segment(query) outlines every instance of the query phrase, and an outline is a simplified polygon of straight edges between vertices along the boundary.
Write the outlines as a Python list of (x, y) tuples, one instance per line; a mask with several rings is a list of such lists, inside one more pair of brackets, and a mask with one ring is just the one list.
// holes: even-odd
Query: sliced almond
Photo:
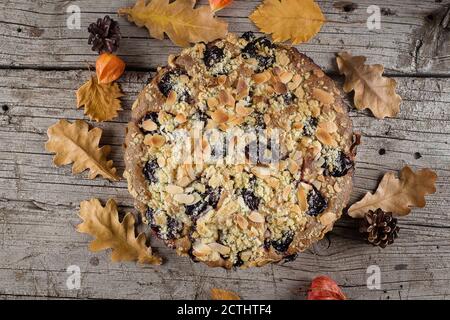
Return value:
[(323, 144), (330, 146), (336, 147), (337, 145), (337, 143), (330, 133), (321, 128), (318, 128), (316, 132), (316, 135), (319, 141)]
[(329, 133), (333, 133), (337, 131), (338, 129), (338, 128), (335, 122), (329, 121), (325, 121), (327, 122), (323, 122), (319, 123), (318, 127), (321, 128)]
[(170, 91), (166, 100), (165, 104), (168, 106), (172, 106), (176, 103), (177, 99), (177, 94), (174, 90)]
[(214, 242), (207, 245), (212, 249), (212, 250), (218, 252), (223, 255), (228, 255), (230, 253), (231, 249), (227, 246), (225, 246), (221, 244)]
[(272, 75), (268, 72), (266, 71), (261, 73), (255, 74), (252, 77), (253, 81), (257, 84), (261, 84), (266, 82), (270, 80), (271, 76)]
[(313, 71), (313, 74), (319, 78), (325, 77), (324, 76), (325, 74), (324, 73), (321, 69), (317, 68), (316, 67)]
[(277, 94), (286, 94), (287, 92), (287, 86), (284, 84), (280, 82), (277, 82), (276, 84), (275, 82), (274, 89)]
[(290, 60), (287, 54), (282, 52), (278, 54), (277, 59), (278, 63), (283, 66), (285, 66), (289, 64)]
[(147, 120), (142, 123), (142, 128), (146, 131), (151, 132), (157, 130), (158, 128), (157, 124), (153, 121), (151, 120)]
[(292, 125), (293, 129), (297, 129), (300, 130), (304, 128), (304, 127), (303, 123), (299, 122), (294, 122)]
[(254, 111), (253, 108), (247, 107), (245, 107), (241, 105), (237, 104), (236, 107), (236, 113), (240, 116), (245, 117), (249, 115)]
[(236, 223), (242, 230), (246, 230), (248, 226), (248, 221), (241, 215), (236, 215), (235, 219)]
[(166, 190), (168, 193), (176, 195), (174, 194), (182, 194), (184, 192), (183, 188), (175, 185), (167, 185)]
[(255, 211), (254, 211), (250, 213), (249, 218), (252, 221), (256, 223), (265, 223), (265, 218), (259, 213)]
[(272, 71), (274, 75), (279, 76), (283, 73), (283, 71), (279, 66), (278, 68), (277, 66), (273, 68)]
[(337, 219), (336, 215), (332, 212), (325, 212), (327, 213), (322, 214), (319, 219), (320, 223), (325, 226), (329, 226)]
[(187, 120), (186, 116), (184, 114), (178, 113), (175, 118), (176, 121), (181, 124), (181, 123), (185, 123)]
[(265, 177), (264, 180), (271, 188), (276, 189), (278, 188), (280, 184), (280, 180), (274, 177)]
[(161, 148), (165, 144), (166, 140), (164, 136), (158, 135), (146, 135), (144, 139), (144, 144), (149, 146), (157, 148)]
[(287, 201), (289, 199), (289, 195), (292, 189), (291, 190), (291, 186), (287, 185), (283, 190), (282, 195), (284, 201)]
[(262, 179), (271, 175), (270, 169), (266, 167), (253, 167), (251, 170), (253, 174)]
[(290, 82), (293, 78), (293, 73), (292, 73), (288, 71), (285, 72), (280, 75), (279, 76), (280, 81), (284, 84), (286, 84)]
[(175, 194), (174, 196), (174, 200), (179, 203), (181, 204), (185, 204), (189, 205), (194, 203), (195, 201), (195, 196), (191, 194), (187, 195), (189, 194), (180, 193), (182, 194)]
[(187, 75), (183, 74), (184, 75), (180, 75), (179, 80), (182, 84), (188, 84), (189, 82), (189, 77)]
[(226, 123), (229, 119), (229, 117), (227, 113), (221, 109), (219, 109), (217, 110), (211, 114), (211, 117), (213, 121), (219, 124), (224, 123)]
[(225, 84), (227, 80), (227, 76), (225, 75), (219, 75), (217, 79), (219, 85), (221, 85)]
[(335, 99), (333, 95), (330, 93), (324, 90), (318, 88), (314, 88), (312, 91), (312, 96), (323, 104), (326, 105), (328, 105), (334, 103)]
[(193, 254), (198, 257), (205, 257), (212, 253), (212, 251), (211, 247), (205, 244), (198, 242), (193, 245)]
[(188, 177), (185, 176), (181, 177), (181, 178), (177, 180), (177, 185), (179, 185), (181, 187), (187, 187), (192, 181), (193, 180)]
[(289, 172), (293, 175), (297, 174), (299, 170), (299, 166), (296, 161), (290, 160), (289, 163), (288, 168)]
[(243, 78), (239, 78), (236, 85), (236, 93), (237, 91), (236, 99), (239, 100), (240, 100), (249, 95), (249, 89), (244, 79)]
[(233, 96), (229, 91), (225, 90), (221, 90), (219, 93), (219, 98), (218, 96), (219, 103), (220, 105), (225, 106), (230, 106), (234, 107), (236, 102)]
[(300, 99), (300, 100), (304, 98), (305, 94), (304, 89), (302, 87), (298, 87), (295, 91), (295, 96)]
[(218, 106), (219, 105), (219, 101), (218, 99), (214, 97), (211, 97), (207, 99), (207, 103), (209, 108), (214, 108)]
[(307, 199), (305, 190), (301, 186), (297, 189), (297, 193), (298, 203), (302, 211), (305, 212), (307, 209)]

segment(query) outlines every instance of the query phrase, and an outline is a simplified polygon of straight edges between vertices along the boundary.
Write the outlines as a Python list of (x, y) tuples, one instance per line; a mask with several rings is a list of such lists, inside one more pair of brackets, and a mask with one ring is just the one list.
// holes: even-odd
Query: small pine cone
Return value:
[(378, 209), (374, 212), (370, 210), (362, 220), (360, 226), (360, 232), (362, 233), (369, 243), (371, 243), (375, 246), (379, 246), (383, 248), (393, 243), (394, 239), (398, 237), (398, 233), (400, 229), (397, 225), (397, 219), (392, 217), (392, 213), (387, 213), (380, 209)]
[(92, 23), (88, 28), (90, 34), (88, 44), (92, 46), (92, 51), (98, 51), (99, 54), (105, 52), (112, 53), (118, 50), (120, 42), (121, 37), (120, 28), (119, 24), (108, 16), (105, 16), (103, 19), (99, 18), (96, 23)]

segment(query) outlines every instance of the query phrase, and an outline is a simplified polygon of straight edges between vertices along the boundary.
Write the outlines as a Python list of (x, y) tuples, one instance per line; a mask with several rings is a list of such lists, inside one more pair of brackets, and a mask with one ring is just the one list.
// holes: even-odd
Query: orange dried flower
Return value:
[(107, 84), (119, 79), (125, 70), (125, 66), (126, 66), (124, 61), (114, 54), (106, 53), (102, 53), (98, 58), (96, 64), (96, 71), (99, 84)]
[(326, 276), (320, 276), (313, 279), (310, 288), (308, 292), (308, 300), (345, 300), (347, 299), (342, 291), (335, 281), (330, 278)]
[(216, 12), (232, 4), (233, 0), (209, 0), (210, 6), (212, 11), (215, 12)]

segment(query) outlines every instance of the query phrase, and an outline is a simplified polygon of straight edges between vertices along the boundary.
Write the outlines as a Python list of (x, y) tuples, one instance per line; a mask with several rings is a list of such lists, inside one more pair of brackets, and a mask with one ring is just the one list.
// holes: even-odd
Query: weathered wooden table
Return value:
[[(330, 0), (317, 1), (330, 21), (313, 40), (298, 47), (313, 58), (330, 75), (339, 81), (334, 60), (336, 52), (344, 50), (367, 56), (370, 63), (382, 63), (386, 68), (386, 74), (397, 79), (403, 102), (400, 115), (394, 119), (376, 120), (367, 112), (351, 112), (355, 128), (362, 133), (363, 143), (359, 150), (352, 201), (357, 200), (367, 191), (374, 189), (383, 173), (389, 170), (397, 171), (407, 164), (415, 169), (429, 167), (438, 172), (437, 193), (428, 197), (427, 206), (400, 220), (401, 236), (393, 246), (383, 249), (366, 245), (359, 236), (356, 222), (348, 218), (341, 220), (328, 237), (303, 254), (294, 262), (241, 271), (211, 269), (177, 256), (158, 241), (152, 241), (167, 261), (162, 267), (139, 267), (132, 263), (116, 264), (110, 262), (108, 253), (94, 254), (87, 251), (89, 237), (76, 233), (74, 228), (79, 222), (77, 211), (81, 201), (95, 197), (105, 200), (113, 196), (121, 205), (121, 210), (134, 210), (124, 182), (110, 183), (102, 179), (88, 180), (85, 175), (72, 175), (70, 166), (57, 168), (52, 165), (52, 156), (44, 150), (47, 128), (59, 119), (84, 119), (82, 111), (76, 109), (75, 90), (90, 76), (86, 66), (95, 62), (96, 55), (87, 44), (87, 25), (108, 13), (113, 16), (119, 7), (132, 5), (134, 0), (35, 0), (0, 0), (0, 298), (64, 298), (199, 299), (208, 298), (211, 286), (235, 290), (245, 299), (303, 299), (310, 280), (317, 275), (326, 273), (338, 281), (351, 299), (442, 299), (450, 296), (450, 4), (448, 0), (356, 0), (354, 5), (340, 6)], [(120, 82), (125, 93), (124, 110), (116, 121), (98, 124), (104, 131), (103, 143), (113, 145), (112, 157), (118, 169), (123, 170), (122, 141), (132, 102), (156, 67), (165, 64), (168, 54), (180, 50), (169, 42), (150, 39), (147, 32), (119, 18), (124, 38), (119, 54), (126, 60), (129, 70)], [(239, 1), (219, 14), (230, 23), (230, 30), (239, 33), (256, 29), (247, 17), (261, 1)], [(381, 271), (381, 290), (369, 290), (366, 285), (367, 267), (378, 264)], [(381, 8), (381, 30), (369, 30), (366, 25), (368, 6), (375, 4)], [(82, 273), (80, 290), (68, 290), (66, 268), (78, 264)], [(80, 6), (82, 29), (67, 28), (67, 7), (73, 4)]]

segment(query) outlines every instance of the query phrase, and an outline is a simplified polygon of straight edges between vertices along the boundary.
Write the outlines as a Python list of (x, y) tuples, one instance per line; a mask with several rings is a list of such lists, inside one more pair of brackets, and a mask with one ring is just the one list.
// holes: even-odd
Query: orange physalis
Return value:
[(330, 278), (326, 276), (320, 276), (315, 278), (312, 282), (308, 292), (308, 300), (346, 300), (346, 297), (340, 288), (335, 281)]
[(98, 58), (96, 64), (96, 71), (99, 84), (107, 84), (119, 79), (125, 70), (125, 62), (114, 54), (106, 53), (102, 53)]
[(212, 11), (215, 12), (216, 12), (232, 4), (233, 0), (209, 0), (210, 6)]

